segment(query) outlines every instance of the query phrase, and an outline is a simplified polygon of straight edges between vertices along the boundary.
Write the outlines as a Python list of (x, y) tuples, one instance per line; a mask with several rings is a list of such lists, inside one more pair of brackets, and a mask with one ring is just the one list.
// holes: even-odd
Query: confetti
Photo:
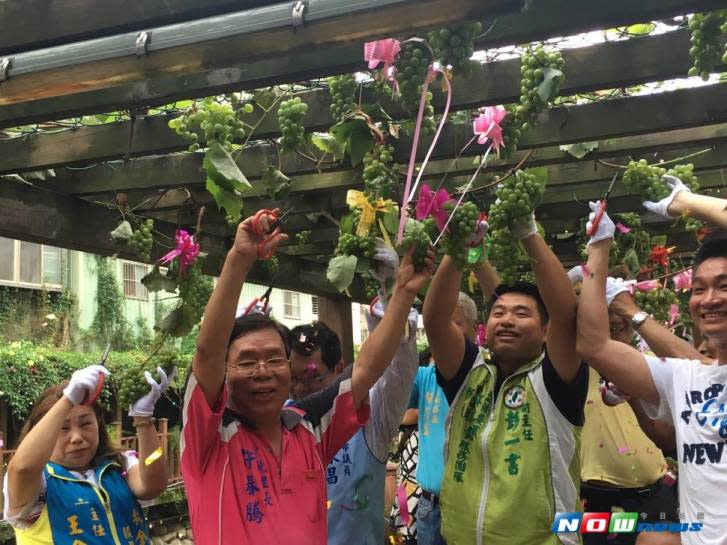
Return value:
[(327, 508), (330, 509), (332, 504), (332, 502), (333, 501), (329, 500), (327, 502)]
[(592, 400), (587, 400), (587, 404), (590, 405), (594, 403), (594, 401)]
[(599, 445), (599, 448), (603, 448), (604, 444), (602, 441)]
[(155, 451), (150, 454), (145, 460), (145, 465), (148, 466), (150, 465), (160, 458), (161, 458), (163, 452), (161, 447), (158, 447)]
[(628, 447), (619, 447), (618, 450), (619, 453), (622, 454), (626, 453), (630, 450), (629, 449)]

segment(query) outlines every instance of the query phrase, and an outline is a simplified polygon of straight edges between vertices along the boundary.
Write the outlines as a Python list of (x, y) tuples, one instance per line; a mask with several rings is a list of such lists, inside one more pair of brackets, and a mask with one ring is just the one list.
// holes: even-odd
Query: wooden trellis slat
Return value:
[[(247, 58), (241, 63), (237, 58), (222, 68), (202, 69), (193, 73), (177, 74), (145, 73), (150, 78), (145, 85), (115, 81), (104, 89), (90, 91), (79, 86), (74, 94), (43, 99), (0, 108), (0, 128), (88, 113), (97, 113), (139, 106), (159, 105), (181, 99), (302, 80), (346, 72), (363, 67), (360, 44), (329, 47), (324, 55), (304, 47), (290, 48), (288, 55), (258, 61)], [(543, 39), (558, 35), (564, 35), (611, 26), (629, 24), (725, 6), (721, 0), (678, 1), (674, 0), (646, 0), (636, 3), (626, 0), (617, 0), (609, 2), (574, 0), (539, 0), (538, 4), (523, 14), (514, 14), (493, 18), (494, 26), (478, 44), (483, 47)], [(213, 56), (221, 61), (229, 51), (227, 47)], [(138, 67), (133, 66), (130, 72), (138, 72)], [(453, 9), (449, 5), (445, 11)]]
[[(80, 128), (56, 133), (35, 134), (22, 138), (0, 141), (0, 174), (57, 167), (63, 165), (80, 165), (98, 161), (174, 152), (187, 149), (188, 143), (168, 128), (168, 116), (150, 116), (133, 121), (133, 137), (130, 142), (132, 121)], [(665, 34), (564, 50), (566, 80), (560, 95), (627, 86), (635, 83), (657, 81), (686, 75), (691, 65), (688, 30), (680, 30)], [(517, 101), (520, 89), (520, 73), (519, 58), (482, 64), (468, 79), (455, 78), (453, 85), (452, 110)], [(330, 96), (326, 89), (297, 94), (310, 107), (304, 123), (309, 130), (327, 130), (334, 122), (329, 114)], [(280, 136), (276, 116), (272, 113), (265, 116), (259, 108), (248, 121), (252, 126), (259, 122), (255, 132), (256, 138), (262, 139)], [(384, 100), (383, 106), (393, 117), (404, 116), (398, 105)], [(436, 93), (435, 104), (438, 111), (442, 109), (443, 94)], [(375, 98), (366, 92), (364, 102), (371, 101)]]

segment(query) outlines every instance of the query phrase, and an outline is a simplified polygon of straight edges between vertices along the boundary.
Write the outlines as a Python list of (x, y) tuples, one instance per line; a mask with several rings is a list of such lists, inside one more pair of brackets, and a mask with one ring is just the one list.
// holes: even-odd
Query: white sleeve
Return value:
[(418, 358), (416, 342), (416, 332), (418, 317), (416, 310), (412, 309), (408, 319), (408, 337), (402, 341), (392, 361), (384, 373), (370, 390), (369, 395), (371, 411), (370, 417), (363, 429), (368, 448), (374, 457), (382, 463), (386, 463), (391, 443), (398, 430), (405, 411), (409, 403), (411, 388), (418, 369)]
[(650, 371), (651, 375), (659, 396), (659, 404), (655, 405), (641, 399), (642, 407), (650, 418), (673, 424), (674, 390), (674, 385), (675, 375), (683, 361), (675, 358), (662, 358), (644, 355)]
[(129, 450), (121, 452), (125, 462), (125, 466), (124, 471), (128, 471), (139, 463), (138, 456), (137, 452), (132, 450)]
[(38, 495), (23, 506), (11, 513), (9, 509), (11, 501), (8, 486), (8, 476), (6, 472), (3, 481), (3, 493), (4, 499), (3, 516), (6, 522), (16, 528), (24, 529), (30, 527), (36, 515), (42, 511), (45, 504), (44, 500), (46, 485), (44, 474), (41, 473), (42, 483)]

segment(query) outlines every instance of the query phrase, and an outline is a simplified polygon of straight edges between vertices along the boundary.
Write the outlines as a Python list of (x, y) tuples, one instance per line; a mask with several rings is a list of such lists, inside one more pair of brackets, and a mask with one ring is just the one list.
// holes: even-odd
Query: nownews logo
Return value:
[(682, 522), (671, 522), (655, 523), (639, 522), (639, 514), (632, 512), (599, 513), (595, 512), (587, 513), (574, 512), (570, 513), (557, 513), (552, 526), (552, 533), (568, 533), (579, 532), (583, 534), (596, 533), (624, 533), (647, 532), (697, 532), (702, 530), (703, 522), (686, 523)]

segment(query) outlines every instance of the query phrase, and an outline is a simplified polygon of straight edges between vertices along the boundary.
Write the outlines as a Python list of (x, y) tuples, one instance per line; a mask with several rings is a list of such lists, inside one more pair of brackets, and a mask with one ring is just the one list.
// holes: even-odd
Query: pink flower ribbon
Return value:
[(447, 202), (451, 200), (450, 196), (444, 187), (434, 193), (428, 184), (423, 184), (420, 191), (416, 207), (416, 219), (421, 221), (431, 216), (441, 232), (447, 220), (447, 212), (443, 209), (443, 205)]
[(617, 222), (615, 226), (619, 231), (620, 233), (625, 234), (630, 232), (631, 228), (627, 226), (620, 222)]
[(187, 268), (193, 264), (197, 258), (200, 252), (200, 245), (195, 241), (194, 236), (189, 234), (186, 230), (177, 230), (175, 236), (177, 245), (175, 249), (163, 256), (158, 262), (163, 264), (170, 262), (179, 255), (180, 259), (180, 273), (183, 275)]
[(499, 156), (499, 148), (504, 145), (502, 130), (500, 124), (508, 113), (502, 105), (494, 106), (486, 107), (484, 113), (480, 114), (473, 122), (473, 130), (474, 134), (479, 136), (478, 143), (484, 145), (489, 139)]
[(384, 75), (388, 75), (388, 69), (393, 65), (400, 50), (400, 42), (393, 38), (364, 43), (364, 60), (368, 61), (368, 68), (371, 70), (376, 69), (380, 63), (384, 63), (382, 69)]
[(669, 325), (670, 327), (674, 325), (680, 314), (678, 305), (674, 304), (670, 304), (669, 314), (670, 318)]
[(692, 274), (692, 270), (688, 269), (679, 273), (675, 275), (672, 279), (675, 289), (685, 291), (689, 290), (691, 288)]
[(477, 329), (476, 340), (477, 345), (482, 347), (486, 346), (486, 341), (487, 337), (486, 332), (486, 328), (484, 324), (479, 324)]

